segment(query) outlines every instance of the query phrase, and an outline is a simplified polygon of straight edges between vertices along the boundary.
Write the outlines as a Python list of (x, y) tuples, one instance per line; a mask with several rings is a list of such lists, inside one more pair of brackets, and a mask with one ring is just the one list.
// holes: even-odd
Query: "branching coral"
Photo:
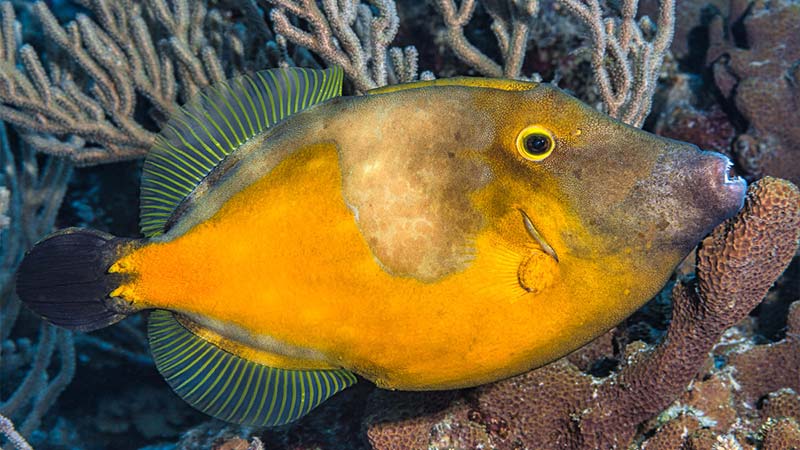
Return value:
[(800, 379), (800, 302), (794, 302), (790, 308), (785, 339), (775, 343), (753, 345), (750, 338), (737, 329), (730, 329), (712, 352), (715, 360), (725, 360), (725, 365), (720, 369), (711, 364), (699, 372), (688, 389), (664, 412), (644, 427), (652, 436), (644, 442), (642, 448), (647, 450), (711, 448), (708, 444), (723, 438), (740, 446), (735, 448), (751, 449), (753, 444), (759, 443), (760, 450), (782, 450), (800, 447), (800, 428), (797, 423), (800, 419)]
[(445, 23), (449, 45), (457, 56), (484, 76), (495, 77), (520, 78), (529, 37), (530, 25), (539, 8), (539, 0), (506, 1), (490, 0), (482, 2), (492, 20), (492, 29), (498, 44), (503, 62), (502, 66), (491, 59), (468, 40), (465, 35), (465, 30), (473, 16), (477, 5), (476, 0), (463, 0), (458, 6), (454, 0), (437, 0), (436, 4)]
[[(377, 17), (367, 5), (354, 2), (325, 2), (325, 15), (312, 0), (301, 4), (286, 0), (271, 12), (277, 27), (286, 37), (273, 34), (254, 0), (238, 0), (229, 9), (215, 8), (209, 10), (206, 2), (191, 2), (187, 0), (149, 0), (142, 2), (130, 0), (83, 0), (93, 15), (78, 14), (74, 21), (61, 25), (44, 1), (34, 3), (30, 12), (41, 24), (47, 45), (42, 44), (47, 57), (44, 61), (33, 45), (22, 42), (12, 3), (0, 2), (0, 118), (16, 126), (24, 139), (43, 153), (65, 156), (78, 165), (90, 165), (143, 157), (155, 137), (155, 132), (178, 103), (185, 102), (203, 86), (228, 78), (238, 73), (282, 65), (317, 65), (306, 49), (298, 47), (290, 54), (285, 37), (316, 52), (330, 64), (340, 64), (360, 91), (392, 82), (409, 81), (417, 78), (417, 53), (414, 47), (388, 48), (397, 31), (398, 19), (393, 1), (376, 1)], [(288, 12), (308, 20), (314, 30), (314, 36), (293, 25), (287, 16)], [(239, 20), (230, 19), (232, 10), (243, 12)]]
[[(745, 206), (738, 216), (719, 226), (703, 242), (698, 250), (696, 279), (676, 284), (673, 291), (673, 316), (665, 339), (651, 351), (641, 342), (629, 345), (621, 369), (604, 378), (596, 378), (582, 372), (566, 359), (514, 378), (469, 391), (456, 401), (445, 399), (446, 408), (430, 414), (401, 415), (406, 420), (393, 420), (395, 394), (380, 393), (372, 403), (367, 435), (376, 449), (399, 448), (403, 445), (425, 449), (433, 439), (441, 441), (442, 427), (447, 438), (454, 446), (471, 447), (482, 444), (500, 448), (564, 448), (587, 449), (626, 448), (639, 425), (661, 411), (680, 394), (706, 359), (707, 354), (724, 330), (742, 320), (763, 298), (769, 288), (795, 255), (800, 237), (800, 192), (789, 182), (767, 178), (751, 186)], [(440, 398), (440, 394), (416, 394), (417, 402)], [(476, 433), (470, 421), (481, 425), (486, 432)], [(405, 409), (424, 411), (420, 402)]]
[[(646, 16), (636, 22), (639, 0), (625, 0), (620, 3), (618, 16), (611, 8), (604, 8), (599, 0), (559, 0), (558, 4), (562, 6), (587, 29), (591, 43), (591, 61), (596, 84), (608, 114), (634, 126), (641, 126), (650, 111), (652, 99), (663, 60), (670, 47), (674, 30), (675, 0), (661, 0), (657, 26)], [(436, 0), (436, 4), (443, 17), (450, 46), (461, 59), (485, 76), (517, 78), (523, 77), (521, 71), (528, 43), (530, 23), (536, 19), (539, 8), (539, 0), (485, 0), (481, 3), (492, 19), (492, 27), (504, 63), (499, 65), (466, 39), (464, 29), (468, 26), (477, 6), (477, 0), (464, 0), (457, 6), (455, 0)]]
[[(375, 0), (365, 3), (355, 0), (323, 0), (321, 10), (316, 0), (266, 0), (277, 6), (269, 12), (276, 31), (297, 45), (310, 49), (324, 59), (328, 65), (340, 65), (359, 91), (364, 91), (391, 83), (415, 81), (418, 73), (418, 54), (415, 47), (409, 46), (403, 48), (389, 47), (397, 34), (399, 21), (394, 0)], [(293, 23), (292, 16), (308, 22), (310, 30), (306, 31)], [(431, 78), (432, 74), (423, 72), (423, 78)], [(378, 14), (373, 14), (371, 6), (375, 8)]]
[[(53, 326), (42, 322), (39, 328), (39, 337), (35, 350), (29, 347), (26, 340), (12, 341), (9, 336), (19, 313), (20, 303), (12, 291), (14, 272), (25, 250), (52, 228), (58, 208), (64, 195), (72, 166), (62, 158), (46, 157), (43, 165), (38, 164), (35, 150), (27, 145), (19, 145), (19, 158), (14, 158), (4, 126), (0, 124), (0, 163), (3, 169), (0, 179), (0, 184), (9, 192), (8, 203), (8, 227), (0, 232), (0, 247), (2, 251), (0, 263), (0, 342), (2, 346), (2, 377), (5, 383), (4, 388), (9, 389), (14, 375), (25, 373), (11, 395), (7, 399), (0, 398), (0, 413), (6, 416), (24, 418), (20, 431), (24, 435), (30, 434), (39, 424), (41, 418), (72, 379), (75, 366), (75, 356), (72, 332), (57, 329)], [(58, 371), (56, 376), (49, 376), (47, 371), (58, 354)]]
[(0, 435), (5, 436), (14, 447), (16, 450), (32, 450), (32, 448), (28, 442), (16, 431), (12, 422), (7, 418), (1, 415), (0, 416)]
[[(143, 157), (155, 137), (154, 129), (166, 119), (178, 102), (186, 101), (203, 86), (229, 77), (241, 71), (267, 67), (289, 57), (288, 51), (272, 40), (273, 34), (259, 17), (259, 11), (252, 1), (240, 0), (240, 7), (249, 13), (251, 28), (224, 18), (225, 12), (218, 9), (208, 10), (205, 2), (150, 0), (143, 2), (128, 0), (85, 0), (94, 18), (81, 14), (62, 27), (44, 1), (33, 3), (32, 13), (41, 24), (46, 40), (46, 65), (32, 45), (22, 42), (11, 2), (0, 2), (0, 118), (16, 126), (22, 137), (40, 151), (51, 154), (65, 156), (78, 165), (88, 165)], [(138, 102), (146, 98), (147, 117), (142, 117)]]
[(641, 126), (650, 111), (652, 99), (663, 60), (671, 44), (674, 31), (675, 0), (661, 0), (657, 26), (646, 16), (636, 23), (638, 0), (622, 0), (620, 7), (620, 17), (607, 16), (607, 12), (602, 9), (598, 0), (561, 0), (570, 12), (588, 28), (592, 43), (592, 65), (596, 82), (608, 114), (634, 126)]

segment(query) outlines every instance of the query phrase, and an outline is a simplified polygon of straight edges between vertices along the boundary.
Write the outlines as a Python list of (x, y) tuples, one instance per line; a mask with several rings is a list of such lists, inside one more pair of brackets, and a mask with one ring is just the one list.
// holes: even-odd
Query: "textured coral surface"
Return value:
[(800, 35), (797, 31), (800, 20), (800, 3), (789, 0), (755, 2), (739, 17), (735, 13), (742, 10), (743, 2), (734, 2), (726, 27), (723, 18), (717, 17), (711, 25), (711, 43), (707, 57), (712, 66), (714, 78), (729, 107), (734, 107), (748, 123), (746, 131), (737, 138), (732, 150), (741, 169), (753, 177), (772, 175), (800, 183), (800, 123), (796, 114), (800, 108)]

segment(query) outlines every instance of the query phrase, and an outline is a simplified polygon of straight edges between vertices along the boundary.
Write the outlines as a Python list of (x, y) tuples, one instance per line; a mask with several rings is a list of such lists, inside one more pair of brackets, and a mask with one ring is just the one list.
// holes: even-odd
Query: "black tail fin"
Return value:
[(130, 310), (126, 311), (125, 305), (107, 296), (123, 281), (120, 275), (107, 273), (108, 268), (120, 257), (121, 246), (131, 240), (117, 238), (108, 234), (88, 229), (68, 228), (49, 236), (35, 245), (24, 257), (17, 272), (16, 289), (21, 300), (31, 309), (53, 324), (73, 330), (90, 331), (105, 327), (123, 319)]

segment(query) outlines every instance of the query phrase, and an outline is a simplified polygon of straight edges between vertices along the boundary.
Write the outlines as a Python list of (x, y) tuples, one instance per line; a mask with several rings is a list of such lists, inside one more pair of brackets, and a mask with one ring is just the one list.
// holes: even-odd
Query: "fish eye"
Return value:
[(516, 142), (516, 146), (519, 153), (525, 158), (532, 161), (542, 161), (551, 154), (555, 147), (555, 141), (551, 132), (538, 125), (533, 125), (525, 128), (519, 133)]

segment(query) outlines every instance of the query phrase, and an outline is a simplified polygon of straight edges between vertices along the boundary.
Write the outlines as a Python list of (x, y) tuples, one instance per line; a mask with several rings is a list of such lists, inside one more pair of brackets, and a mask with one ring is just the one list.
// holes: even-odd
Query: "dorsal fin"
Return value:
[(446, 78), (430, 80), (422, 80), (408, 83), (393, 85), (388, 85), (367, 91), (366, 94), (372, 95), (424, 88), (434, 86), (458, 86), (484, 88), (495, 89), (506, 91), (526, 91), (537, 87), (540, 83), (510, 79), (494, 78), (468, 77), (454, 77), (452, 78)]
[(177, 208), (206, 176), (227, 156), (251, 138), (293, 114), (341, 94), (343, 72), (340, 67), (323, 70), (293, 68), (268, 70), (241, 76), (209, 86), (194, 98), (175, 112), (158, 136), (145, 161), (141, 187), (140, 225), (143, 235), (150, 237), (164, 233), (168, 221)]

